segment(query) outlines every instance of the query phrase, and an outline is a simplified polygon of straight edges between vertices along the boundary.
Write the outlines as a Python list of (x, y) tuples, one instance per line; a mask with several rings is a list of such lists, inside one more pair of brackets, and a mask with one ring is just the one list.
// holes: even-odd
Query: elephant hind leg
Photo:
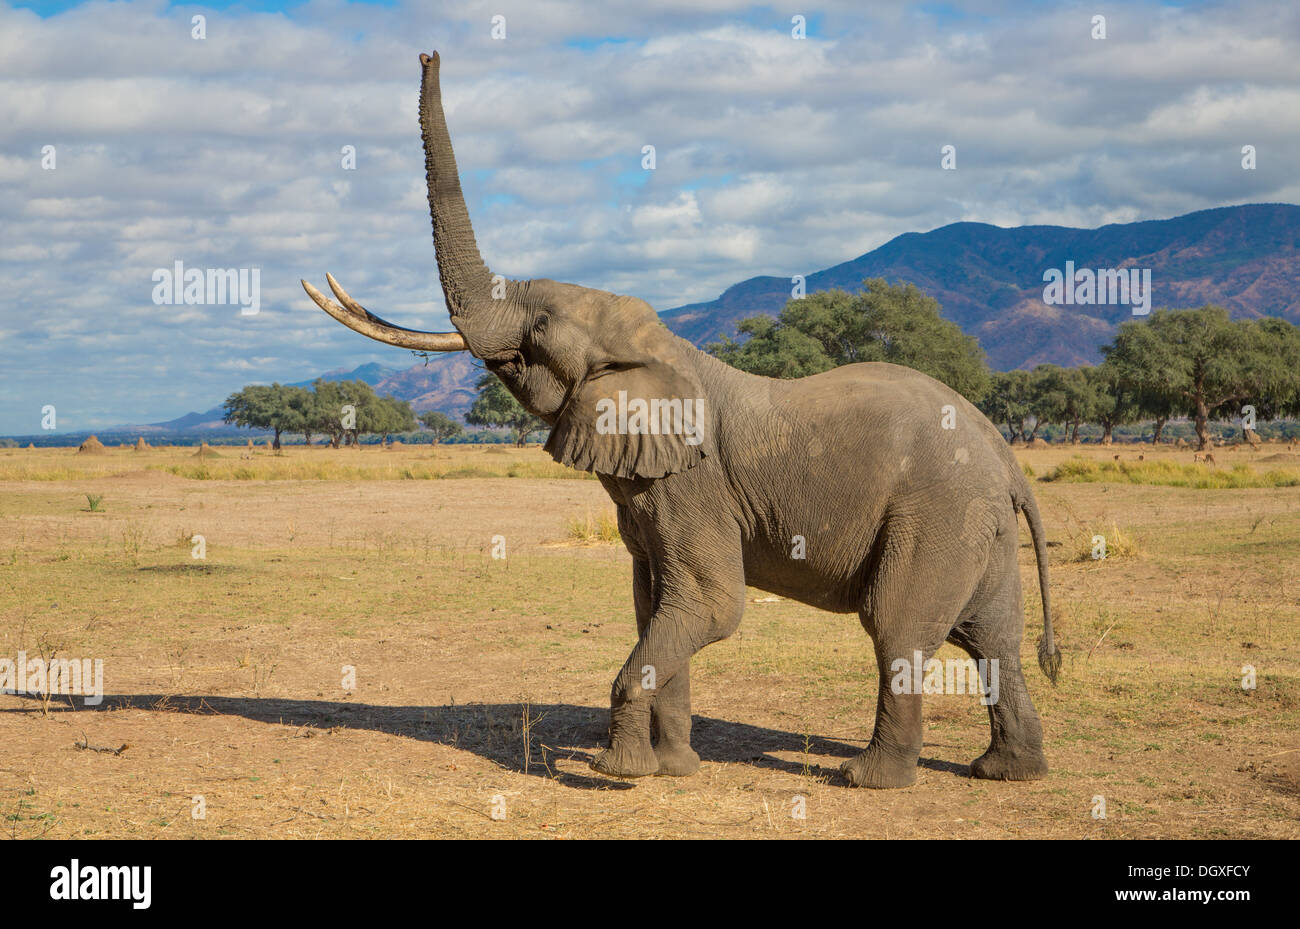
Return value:
[(875, 730), (867, 748), (840, 768), (852, 786), (886, 788), (907, 786), (914, 783), (923, 742), (922, 700), (913, 671), (919, 660), (921, 668), (941, 645), (973, 594), (981, 575), (973, 560), (979, 553), (918, 535), (904, 523), (888, 526), (873, 560), (876, 566), (860, 611), (862, 624), (874, 642), (879, 677)]
[[(874, 733), (868, 747), (840, 767), (850, 786), (884, 789), (909, 786), (916, 781), (918, 763), (922, 746), (922, 698), (920, 693), (895, 693), (891, 686), (893, 674), (891, 670), (895, 649), (887, 649), (876, 642), (877, 662), (880, 676)], [(905, 660), (912, 661), (911, 654)]]
[(976, 661), (984, 661), (985, 686), (991, 727), (991, 742), (988, 750), (971, 764), (970, 772), (973, 777), (998, 780), (1032, 780), (1042, 778), (1049, 770), (1043, 750), (1041, 724), (1027, 689), (1020, 658), (1023, 623), (1018, 569), (1008, 574), (1008, 581), (990, 602), (952, 632), (950, 640), (967, 651)]

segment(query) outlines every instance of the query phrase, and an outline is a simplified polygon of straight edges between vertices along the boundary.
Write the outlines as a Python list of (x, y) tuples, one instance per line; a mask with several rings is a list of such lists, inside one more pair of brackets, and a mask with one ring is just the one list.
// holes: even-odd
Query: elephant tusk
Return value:
[(327, 273), (327, 280), (331, 289), (343, 305), (336, 304), (305, 280), (301, 281), (304, 290), (318, 306), (328, 314), (351, 329), (377, 341), (413, 350), (442, 352), (467, 350), (468, 346), (460, 332), (430, 332), (409, 329), (391, 324), (371, 313), (351, 298), (332, 276)]

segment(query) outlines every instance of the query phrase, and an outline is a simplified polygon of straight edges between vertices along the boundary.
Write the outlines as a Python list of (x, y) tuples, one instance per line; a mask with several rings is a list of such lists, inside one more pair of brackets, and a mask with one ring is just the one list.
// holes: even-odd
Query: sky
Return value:
[[(158, 421), (210, 408), (247, 383), (290, 382), (373, 361), (404, 368), (418, 359), (350, 333), (311, 304), (297, 282), (333, 273), (358, 301), (388, 320), (414, 328), (449, 329), (434, 262), (417, 116), (420, 52), (440, 51), (444, 104), (478, 242), (488, 266), (507, 277), (546, 277), (641, 297), (660, 310), (715, 297), (728, 286), (758, 274), (802, 275), (859, 256), (899, 235), (961, 221), (1094, 227), (1246, 202), (1300, 202), (1300, 6), (1284, 3), (827, 2), (773, 7), (717, 0), (591, 3), (581, 0), (169, 3), (159, 0), (0, 0), (0, 434), (36, 434), (53, 405), (58, 432)], [(181, 267), (257, 271), (260, 304), (160, 302), (159, 272)], [(1241, 170), (1242, 145), (1256, 146), (1257, 169)], [(941, 168), (942, 146), (955, 146), (956, 170)], [(643, 167), (645, 145), (654, 145), (654, 170)], [(1094, 38), (1096, 14), (1105, 15), (1105, 38)]]

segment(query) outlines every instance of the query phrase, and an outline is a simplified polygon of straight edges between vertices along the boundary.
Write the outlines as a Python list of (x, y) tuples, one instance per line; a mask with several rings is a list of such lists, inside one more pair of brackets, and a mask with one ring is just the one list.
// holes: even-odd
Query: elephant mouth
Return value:
[(517, 380), (522, 373), (524, 366), (524, 359), (522, 353), (517, 350), (511, 349), (499, 352), (483, 358), (486, 367), (494, 374), (507, 380)]

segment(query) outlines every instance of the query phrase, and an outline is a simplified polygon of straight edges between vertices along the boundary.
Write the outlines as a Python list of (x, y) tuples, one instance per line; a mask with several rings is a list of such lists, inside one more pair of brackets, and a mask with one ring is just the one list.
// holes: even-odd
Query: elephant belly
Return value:
[(787, 546), (768, 544), (749, 546), (745, 559), (746, 585), (832, 612), (853, 613), (859, 610), (867, 580), (865, 572), (870, 550), (870, 539), (864, 539), (859, 546), (847, 546), (843, 538), (834, 541), (833, 547), (819, 551), (814, 549), (815, 539), (793, 533)]

